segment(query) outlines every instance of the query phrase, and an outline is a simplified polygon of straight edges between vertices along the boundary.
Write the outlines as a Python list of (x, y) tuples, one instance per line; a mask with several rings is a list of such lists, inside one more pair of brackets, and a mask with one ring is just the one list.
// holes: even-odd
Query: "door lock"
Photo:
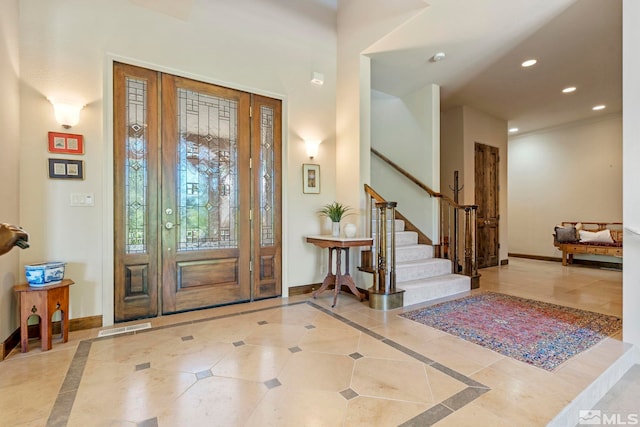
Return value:
[(169, 230), (173, 229), (175, 225), (179, 225), (177, 224), (175, 224), (171, 222), (166, 222), (165, 227), (168, 231)]

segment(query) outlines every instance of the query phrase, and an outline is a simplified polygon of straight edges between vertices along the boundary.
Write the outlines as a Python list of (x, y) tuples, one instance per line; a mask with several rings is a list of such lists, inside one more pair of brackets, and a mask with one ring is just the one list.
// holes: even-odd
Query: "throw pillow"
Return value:
[(580, 240), (582, 242), (607, 243), (614, 243), (610, 233), (610, 229), (605, 229), (596, 232), (592, 232), (584, 230), (579, 230)]
[(571, 226), (555, 226), (556, 241), (559, 243), (574, 243), (578, 241), (577, 235), (575, 227)]

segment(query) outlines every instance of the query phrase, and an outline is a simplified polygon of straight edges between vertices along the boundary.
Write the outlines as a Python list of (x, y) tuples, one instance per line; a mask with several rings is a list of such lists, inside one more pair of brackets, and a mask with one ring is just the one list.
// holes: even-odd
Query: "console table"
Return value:
[[(353, 294), (363, 301), (365, 295), (358, 291), (354, 282), (349, 273), (349, 249), (352, 247), (373, 246), (373, 238), (344, 238), (321, 235), (319, 236), (307, 236), (306, 241), (320, 247), (329, 249), (328, 272), (320, 288), (312, 293), (313, 298), (314, 298), (328, 288), (330, 284), (335, 284), (334, 291), (334, 295), (332, 307), (335, 307), (338, 293), (339, 293), (343, 284), (347, 285)], [(334, 275), (332, 272), (332, 259), (333, 251), (336, 251), (337, 256), (336, 263), (336, 271)], [(342, 252), (344, 251), (345, 255), (345, 260), (346, 266), (344, 275), (342, 272), (341, 265)]]
[(69, 301), (69, 286), (75, 283), (69, 279), (63, 279), (60, 283), (37, 287), (33, 287), (28, 284), (23, 284), (14, 286), (14, 291), (20, 293), (20, 320), (21, 352), (27, 352), (28, 348), (28, 318), (33, 315), (39, 316), (40, 320), (40, 335), (42, 351), (50, 350), (52, 346), (52, 338), (53, 326), (51, 318), (55, 311), (60, 310), (62, 323), (61, 328), (62, 334), (62, 342), (68, 342), (69, 315), (68, 311)]

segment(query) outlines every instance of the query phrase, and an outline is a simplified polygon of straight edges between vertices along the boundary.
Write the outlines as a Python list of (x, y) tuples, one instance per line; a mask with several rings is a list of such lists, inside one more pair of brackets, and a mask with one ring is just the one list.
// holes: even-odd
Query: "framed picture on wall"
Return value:
[(48, 132), (48, 146), (49, 152), (64, 154), (77, 154), (79, 155), (84, 154), (84, 146), (83, 135), (75, 134), (52, 132)]
[(303, 193), (310, 194), (320, 194), (320, 166), (316, 164), (303, 164)]
[(54, 179), (84, 179), (84, 172), (83, 161), (79, 160), (61, 159), (56, 159), (50, 158), (48, 161), (48, 166), (49, 178)]

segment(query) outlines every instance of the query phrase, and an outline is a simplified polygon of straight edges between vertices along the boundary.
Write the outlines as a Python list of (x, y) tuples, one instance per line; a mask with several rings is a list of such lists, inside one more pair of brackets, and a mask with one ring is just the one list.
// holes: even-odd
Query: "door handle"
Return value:
[(165, 227), (168, 231), (169, 230), (173, 229), (175, 225), (179, 225), (180, 224), (175, 224), (171, 222), (167, 222), (165, 223)]

